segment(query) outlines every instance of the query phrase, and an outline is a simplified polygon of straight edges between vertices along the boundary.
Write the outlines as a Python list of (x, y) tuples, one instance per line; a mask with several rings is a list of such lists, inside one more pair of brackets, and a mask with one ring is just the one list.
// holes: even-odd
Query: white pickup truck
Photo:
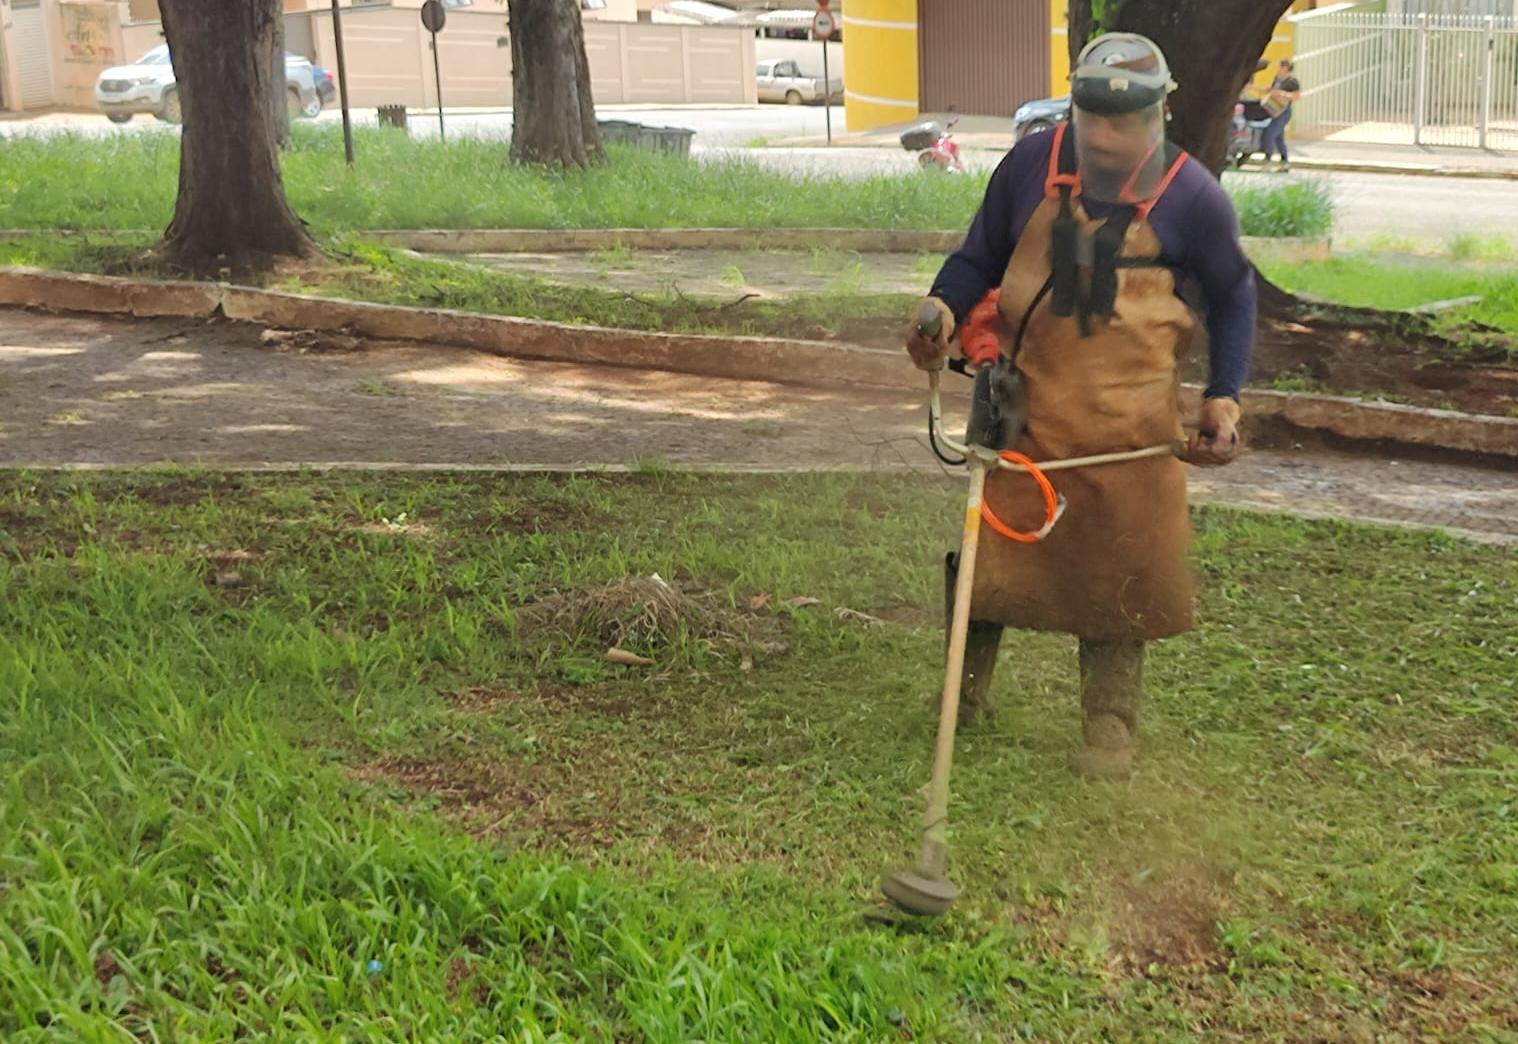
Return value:
[[(757, 95), (760, 102), (773, 101), (796, 105), (805, 102), (819, 102), (823, 100), (824, 88), (821, 77), (803, 76), (796, 62), (790, 59), (766, 59), (757, 63)], [(829, 77), (827, 93), (829, 101), (842, 101), (843, 85), (841, 77)]]

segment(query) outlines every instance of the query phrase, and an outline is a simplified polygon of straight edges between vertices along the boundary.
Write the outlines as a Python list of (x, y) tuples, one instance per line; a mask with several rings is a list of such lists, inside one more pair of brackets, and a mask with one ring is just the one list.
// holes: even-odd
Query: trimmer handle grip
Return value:
[(941, 310), (932, 301), (925, 301), (920, 305), (916, 319), (916, 333), (922, 338), (931, 341), (938, 341), (943, 333), (943, 318)]

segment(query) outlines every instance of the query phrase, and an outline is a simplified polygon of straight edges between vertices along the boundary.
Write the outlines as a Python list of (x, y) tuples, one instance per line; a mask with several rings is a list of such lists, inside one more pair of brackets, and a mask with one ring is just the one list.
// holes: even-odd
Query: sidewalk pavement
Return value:
[[(1421, 146), (1391, 142), (1373, 143), (1332, 140), (1304, 140), (1287, 138), (1293, 168), (1389, 173), (1518, 179), (1518, 153), (1468, 148)], [(1006, 151), (1013, 142), (1013, 120), (1009, 117), (961, 116), (952, 136), (962, 149)], [(924, 119), (946, 123), (950, 115), (924, 113), (917, 120), (861, 132), (833, 134), (832, 147), (900, 147), (899, 134)], [(771, 141), (771, 145), (782, 147), (817, 147), (827, 145), (822, 137), (812, 136)]]

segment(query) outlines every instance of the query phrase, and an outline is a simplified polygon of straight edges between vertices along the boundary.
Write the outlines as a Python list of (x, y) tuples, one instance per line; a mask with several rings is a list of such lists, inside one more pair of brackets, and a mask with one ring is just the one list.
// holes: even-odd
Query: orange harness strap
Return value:
[(1139, 205), (1137, 209), (1137, 215), (1140, 220), (1147, 221), (1149, 215), (1155, 205), (1163, 195), (1188, 158), (1188, 153), (1181, 151), (1150, 198)]

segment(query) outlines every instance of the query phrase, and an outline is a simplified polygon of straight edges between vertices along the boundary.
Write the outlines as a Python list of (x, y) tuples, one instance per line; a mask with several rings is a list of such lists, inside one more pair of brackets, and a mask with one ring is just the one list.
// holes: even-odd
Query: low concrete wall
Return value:
[[(921, 380), (903, 353), (808, 341), (638, 332), (445, 310), (374, 304), (218, 284), (146, 281), (3, 266), (0, 270), (0, 304), (128, 316), (220, 316), (276, 327), (353, 333), (374, 338), (409, 340), (464, 347), (503, 356), (667, 370), (723, 378), (831, 387), (842, 385), (895, 390), (916, 386)], [(1296, 426), (1355, 440), (1383, 441), (1518, 459), (1518, 418), (1482, 416), (1316, 395), (1246, 390), (1242, 402), (1247, 416), (1280, 418)], [(1201, 389), (1191, 384), (1184, 389), (1193, 409), (1200, 400)]]

